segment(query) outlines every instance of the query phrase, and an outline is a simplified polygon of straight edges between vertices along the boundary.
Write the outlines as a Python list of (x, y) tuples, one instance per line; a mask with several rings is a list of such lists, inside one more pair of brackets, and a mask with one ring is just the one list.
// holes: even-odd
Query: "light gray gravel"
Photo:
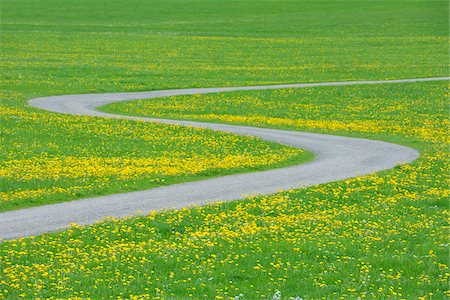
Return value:
[(148, 121), (207, 128), (238, 134), (255, 136), (265, 140), (277, 142), (312, 151), (316, 156), (315, 160), (305, 164), (267, 171), (227, 176), (200, 181), (177, 184), (143, 191), (111, 195), (91, 198), (0, 213), (0, 238), (10, 239), (34, 235), (66, 227), (71, 223), (90, 224), (108, 217), (123, 217), (155, 210), (186, 207), (192, 205), (202, 205), (209, 202), (241, 199), (250, 194), (269, 194), (284, 190), (345, 179), (391, 168), (400, 163), (408, 163), (418, 158), (419, 154), (416, 150), (395, 144), (372, 140), (292, 131), (230, 125), (124, 116), (99, 112), (94, 108), (109, 103), (134, 99), (152, 98), (179, 95), (198, 94), (244, 90), (254, 90), (366, 84), (380, 84), (425, 81), (450, 80), (450, 77), (440, 77), (398, 80), (339, 82), (238, 87), (185, 89), (130, 93), (112, 93), (56, 96), (32, 99), (28, 102), (32, 106), (59, 113)]

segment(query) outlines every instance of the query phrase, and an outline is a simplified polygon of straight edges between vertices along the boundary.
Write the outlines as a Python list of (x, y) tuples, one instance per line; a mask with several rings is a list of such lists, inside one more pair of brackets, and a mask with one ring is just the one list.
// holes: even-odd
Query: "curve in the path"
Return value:
[(191, 205), (201, 205), (210, 202), (240, 199), (251, 194), (267, 194), (289, 189), (324, 183), (367, 174), (391, 168), (400, 163), (406, 163), (414, 160), (420, 155), (416, 150), (395, 144), (372, 140), (293, 131), (220, 124), (126, 116), (105, 113), (95, 110), (99, 106), (119, 101), (180, 95), (213, 93), (246, 90), (254, 90), (366, 84), (378, 84), (446, 80), (450, 77), (394, 80), (339, 82), (296, 84), (238, 87), (182, 89), (145, 92), (72, 95), (37, 98), (28, 102), (32, 106), (59, 113), (148, 121), (207, 128), (238, 134), (255, 136), (265, 140), (277, 142), (311, 151), (316, 155), (316, 159), (310, 163), (266, 171), (226, 176), (199, 181), (183, 183), (142, 191), (97, 197), (12, 211), (0, 213), (0, 238), (9, 239), (35, 235), (65, 227), (72, 223), (83, 224), (90, 224), (108, 217), (122, 217), (148, 211), (169, 208), (179, 208)]

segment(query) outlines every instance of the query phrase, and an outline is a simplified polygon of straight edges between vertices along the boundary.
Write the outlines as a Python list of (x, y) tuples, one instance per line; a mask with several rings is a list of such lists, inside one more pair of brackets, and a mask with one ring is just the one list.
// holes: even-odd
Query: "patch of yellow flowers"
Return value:
[[(108, 120), (97, 118), (70, 116), (40, 112), (15, 106), (0, 103), (0, 119), (2, 123), (3, 141), (0, 145), (0, 210), (15, 204), (25, 204), (37, 199), (48, 202), (66, 200), (81, 196), (85, 196), (118, 188), (122, 184), (121, 191), (126, 191), (128, 185), (136, 189), (142, 189), (167, 183), (177, 178), (201, 176), (234, 170), (252, 169), (281, 164), (304, 154), (302, 150), (266, 142), (255, 138), (228, 134), (209, 130), (153, 123)], [(20, 95), (4, 94), (5, 98), (20, 99)]]
[(118, 157), (110, 158), (88, 157), (79, 157), (69, 156), (52, 158), (36, 156), (30, 159), (12, 160), (5, 162), (0, 170), (0, 176), (7, 179), (14, 180), (29, 181), (43, 179), (57, 180), (61, 178), (104, 177), (114, 175), (119, 179), (128, 179), (148, 174), (154, 174), (163, 176), (167, 175), (171, 176), (196, 174), (207, 170), (216, 168), (225, 169), (270, 164), (276, 163), (283, 159), (283, 155), (292, 155), (298, 152), (292, 148), (281, 154), (269, 154), (263, 157), (254, 157), (248, 153), (223, 156), (222, 155), (210, 156), (206, 159), (204, 155), (194, 154), (188, 157), (124, 158)]

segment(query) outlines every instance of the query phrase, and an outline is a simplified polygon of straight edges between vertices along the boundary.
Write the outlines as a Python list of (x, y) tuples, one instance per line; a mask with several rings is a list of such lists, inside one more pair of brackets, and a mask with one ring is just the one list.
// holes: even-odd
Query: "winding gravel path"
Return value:
[(107, 216), (122, 217), (164, 208), (179, 208), (191, 205), (201, 205), (209, 202), (239, 199), (251, 194), (268, 194), (283, 190), (340, 180), (391, 168), (400, 163), (411, 162), (420, 156), (416, 150), (395, 144), (372, 140), (292, 131), (186, 121), (124, 116), (105, 113), (95, 110), (98, 106), (125, 100), (173, 96), (178, 95), (199, 94), (245, 90), (254, 90), (366, 84), (381, 84), (426, 81), (449, 80), (450, 77), (438, 77), (397, 80), (337, 82), (238, 87), (184, 89), (129, 93), (112, 93), (56, 96), (32, 99), (28, 102), (32, 106), (59, 113), (148, 121), (207, 128), (238, 134), (255, 136), (265, 140), (281, 143), (308, 150), (316, 154), (316, 159), (308, 163), (279, 169), (220, 177), (199, 181), (177, 184), (143, 191), (103, 196), (0, 213), (0, 238), (9, 239), (35, 235), (65, 227), (71, 223), (90, 224), (100, 220)]

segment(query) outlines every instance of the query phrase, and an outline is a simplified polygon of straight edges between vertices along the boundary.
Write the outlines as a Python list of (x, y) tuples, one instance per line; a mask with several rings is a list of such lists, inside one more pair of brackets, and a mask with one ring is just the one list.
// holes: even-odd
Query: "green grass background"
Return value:
[(160, 89), (179, 87), (197, 87), (273, 83), (438, 76), (447, 75), (447, 1), (227, 1), (126, 1), (4, 1), (2, 3), (2, 50), (3, 88), (18, 89), (27, 95), (39, 95), (88, 92)]
[[(218, 107), (196, 108), (197, 118), (202, 119), (201, 113), (244, 115), (251, 113), (284, 119), (329, 120), (341, 122), (342, 128), (316, 128), (280, 125), (295, 130), (312, 130), (337, 134), (354, 135), (400, 142), (420, 149), (423, 157), (411, 166), (405, 166), (377, 175), (249, 200), (182, 211), (159, 213), (146, 218), (110, 222), (0, 244), (1, 297), (14, 298), (48, 297), (173, 298), (233, 298), (242, 294), (245, 299), (270, 299), (278, 289), (285, 299), (298, 296), (307, 299), (352, 298), (444, 298), (447, 288), (448, 148), (444, 130), (448, 114), (446, 82), (376, 87), (318, 88), (292, 92), (283, 96), (274, 91), (237, 93), (199, 98), (199, 103)], [(1, 54), (3, 105), (33, 111), (26, 107), (26, 100), (35, 96), (89, 92), (150, 90), (154, 89), (370, 79), (386, 79), (448, 75), (448, 1), (174, 1), (2, 1)], [(266, 108), (251, 107), (243, 112), (223, 105), (245, 96), (258, 99)], [(315, 112), (292, 111), (291, 104), (306, 104), (322, 108)], [(189, 118), (187, 111), (165, 110), (164, 115)], [(377, 128), (379, 132), (354, 127), (355, 121)], [(278, 109), (270, 109), (274, 98), (280, 101)], [(176, 98), (182, 104), (194, 98)], [(275, 126), (260, 121), (252, 125)], [(395, 105), (403, 105), (403, 109), (395, 111)], [(50, 114), (42, 113), (43, 121)]]

